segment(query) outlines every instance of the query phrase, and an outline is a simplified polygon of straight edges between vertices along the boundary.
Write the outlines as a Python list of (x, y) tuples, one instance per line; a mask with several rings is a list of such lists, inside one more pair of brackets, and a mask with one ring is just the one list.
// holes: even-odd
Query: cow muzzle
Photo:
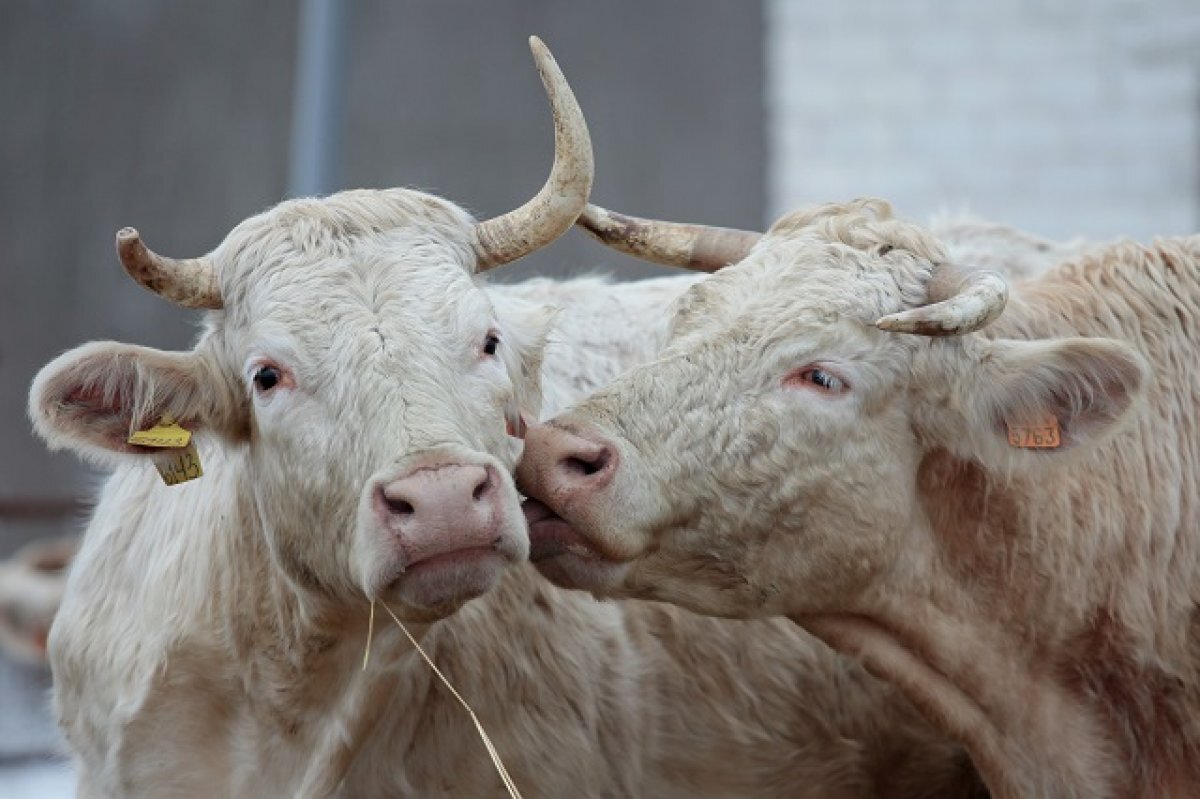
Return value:
[(550, 423), (528, 428), (524, 455), (517, 469), (518, 484), (529, 498), (524, 506), (530, 541), (530, 558), (542, 574), (557, 585), (607, 594), (620, 586), (629, 567), (626, 557), (613, 551), (596, 521), (606, 515), (602, 509), (611, 502), (610, 490), (620, 462), (617, 448), (593, 430), (569, 429)]
[(443, 455), (415, 459), (376, 475), (369, 485), (365, 500), (368, 546), (364, 568), (368, 595), (397, 599), (420, 611), (448, 611), (492, 588), (507, 567), (526, 558), (528, 542), (520, 516), (519, 501), (509, 475), (496, 462)]

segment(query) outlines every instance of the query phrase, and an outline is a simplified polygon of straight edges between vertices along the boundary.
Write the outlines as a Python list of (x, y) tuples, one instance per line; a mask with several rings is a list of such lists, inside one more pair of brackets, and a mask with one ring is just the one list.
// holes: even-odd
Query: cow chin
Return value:
[(380, 598), (414, 621), (434, 621), (452, 614), (469, 601), (485, 594), (497, 585), (507, 570), (525, 556), (520, 546), (506, 546), (502, 540), (496, 547), (476, 547), (451, 552), (411, 565), (378, 592)]
[(614, 596), (619, 593), (630, 567), (630, 563), (608, 557), (599, 550), (588, 536), (557, 515), (541, 502), (529, 498), (523, 506), (529, 528), (530, 560), (544, 577), (559, 587), (589, 591), (599, 596)]

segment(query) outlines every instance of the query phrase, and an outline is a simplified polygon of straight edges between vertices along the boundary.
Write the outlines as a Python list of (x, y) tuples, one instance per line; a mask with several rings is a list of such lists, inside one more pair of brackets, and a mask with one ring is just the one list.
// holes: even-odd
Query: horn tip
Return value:
[(535, 35), (529, 37), (529, 44), (537, 70), (545, 85), (548, 79), (553, 80), (556, 75), (558, 81), (565, 81), (557, 62), (547, 45), (543, 42), (541, 38)]
[(117, 231), (116, 238), (118, 243), (140, 239), (140, 234), (135, 228), (126, 226)]

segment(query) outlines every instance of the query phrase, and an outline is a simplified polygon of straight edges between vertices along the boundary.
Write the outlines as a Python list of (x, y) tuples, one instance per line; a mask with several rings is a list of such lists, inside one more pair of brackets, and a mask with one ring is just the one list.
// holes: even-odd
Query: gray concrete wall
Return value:
[[(0, 268), (6, 289), (0, 293), (0, 557), (25, 538), (58, 529), (61, 501), (89, 493), (94, 481), (71, 455), (51, 455), (31, 436), (23, 407), (35, 371), (62, 350), (88, 340), (109, 338), (168, 348), (187, 346), (197, 318), (144, 292), (124, 276), (112, 252), (113, 233), (124, 224), (137, 226), (155, 248), (172, 255), (193, 255), (211, 249), (237, 221), (280, 200), (285, 192), (297, 10), (285, 0), (187, 2), (155, 0), (7, 0), (0, 29), (0, 164)], [(759, 4), (696, 0), (655, 3), (625, 0), (586, 5), (533, 0), (499, 2), (359, 0), (351, 4), (347, 108), (340, 187), (405, 185), (433, 190), (485, 216), (513, 208), (541, 187), (552, 155), (552, 125), (525, 39), (536, 32), (551, 46), (576, 91), (591, 125), (598, 165), (594, 198), (631, 212), (749, 226), (763, 222), (762, 25)], [(496, 276), (505, 280), (602, 268), (626, 279), (652, 273), (572, 233), (559, 244)]]

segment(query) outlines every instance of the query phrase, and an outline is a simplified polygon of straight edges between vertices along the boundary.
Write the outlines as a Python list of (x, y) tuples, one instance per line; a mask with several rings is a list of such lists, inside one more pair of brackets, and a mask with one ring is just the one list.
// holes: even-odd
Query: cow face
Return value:
[[(413, 191), (347, 192), (328, 199), (291, 201), (240, 225), (212, 255), (225, 308), (213, 312), (195, 350), (178, 354), (113, 343), (94, 343), (63, 356), (45, 368), (33, 390), (33, 417), (49, 440), (102, 456), (154, 457), (153, 450), (127, 443), (127, 436), (168, 412), (187, 429), (219, 438), (245, 461), (236, 468), (244, 469), (242, 489), (280, 567), (297, 585), (333, 596), (377, 595), (409, 608), (411, 615), (442, 613), (492, 585), (504, 566), (527, 556), (527, 537), (510, 475), (523, 443), (511, 434), (521, 409), (536, 413), (541, 349), (547, 321), (540, 309), (496, 308), (473, 278), (472, 221), (457, 207)], [(203, 479), (191, 487), (154, 486), (159, 491), (204, 491)]]
[[(662, 599), (718, 616), (852, 612), (895, 571), (913, 568), (926, 533), (917, 491), (918, 468), (924, 455), (937, 447), (997, 469), (1035, 467), (1039, 458), (1059, 458), (1107, 432), (1124, 415), (1143, 383), (1142, 359), (1123, 345), (1104, 340), (1008, 341), (965, 335), (932, 338), (882, 330), (907, 326), (943, 333), (964, 331), (947, 313), (981, 326), (997, 316), (1006, 294), (995, 275), (976, 276), (962, 284), (973, 287), (922, 309), (938, 283), (958, 286), (939, 243), (912, 225), (895, 221), (884, 203), (865, 201), (792, 215), (780, 221), (743, 261), (692, 287), (679, 303), (669, 344), (657, 361), (633, 370), (560, 417), (531, 429), (519, 478), (525, 491), (544, 503), (530, 507), (534, 559), (551, 580), (604, 595)], [(1009, 446), (1006, 429), (1052, 415), (1061, 426), (1061, 448), (1023, 452)]]
[[(570, 227), (585, 205), (592, 181), (592, 152), (582, 112), (547, 48), (535, 37), (530, 42), (555, 121), (555, 162), (541, 192), (514, 211), (477, 223), (454, 204), (406, 190), (345, 192), (322, 200), (293, 200), (239, 225), (215, 251), (200, 259), (176, 260), (152, 253), (132, 228), (118, 232), (117, 249), (127, 271), (144, 286), (184, 306), (214, 309), (194, 351), (176, 354), (114, 343), (94, 343), (68, 353), (42, 369), (31, 391), (30, 412), (37, 429), (53, 446), (66, 446), (100, 458), (162, 458), (155, 450), (128, 442), (129, 435), (168, 415), (196, 434), (221, 441), (219, 467), (230, 490), (207, 489), (215, 518), (252, 519), (261, 529), (277, 567), (300, 591), (334, 600), (384, 597), (413, 619), (435, 619), (494, 585), (505, 566), (527, 556), (525, 528), (510, 472), (520, 452), (521, 412), (536, 414), (541, 350), (548, 321), (538, 309), (494, 306), (472, 275), (514, 260), (553, 241)], [(201, 484), (153, 490), (207, 491)]]

